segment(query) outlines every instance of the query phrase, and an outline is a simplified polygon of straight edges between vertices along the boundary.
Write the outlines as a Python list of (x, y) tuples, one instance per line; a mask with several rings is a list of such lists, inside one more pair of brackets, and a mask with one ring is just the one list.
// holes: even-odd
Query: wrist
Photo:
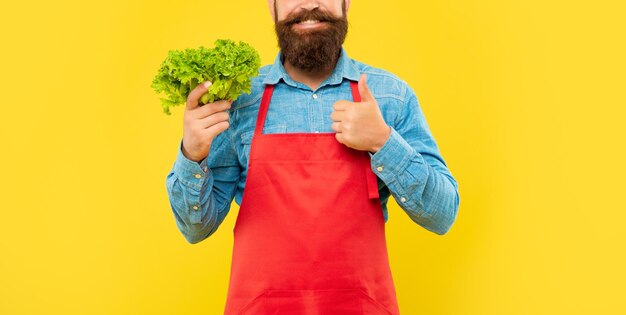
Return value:
[(182, 147), (182, 152), (184, 156), (188, 159), (197, 163), (199, 163), (201, 162), (203, 158), (200, 158), (196, 157), (187, 151), (184, 145)]
[(385, 126), (387, 127), (387, 131), (384, 133), (382, 133), (382, 135), (379, 139), (375, 144), (375, 145), (371, 147), (368, 151), (372, 153), (373, 154), (380, 150), (384, 145), (386, 143), (390, 136), (392, 131), (390, 126), (386, 125)]

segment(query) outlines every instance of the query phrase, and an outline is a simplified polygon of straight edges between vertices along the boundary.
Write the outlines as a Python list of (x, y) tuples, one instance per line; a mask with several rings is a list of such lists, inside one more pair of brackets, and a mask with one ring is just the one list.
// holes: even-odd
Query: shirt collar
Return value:
[[(352, 61), (348, 56), (344, 48), (342, 48), (341, 53), (335, 68), (332, 73), (320, 86), (336, 84), (340, 84), (344, 78), (353, 81), (358, 81), (361, 73), (357, 70)], [(282, 54), (280, 50), (275, 60), (263, 82), (265, 84), (273, 85), (278, 83), (282, 79), (287, 83), (296, 87), (296, 82), (289, 77), (284, 68), (282, 61)]]

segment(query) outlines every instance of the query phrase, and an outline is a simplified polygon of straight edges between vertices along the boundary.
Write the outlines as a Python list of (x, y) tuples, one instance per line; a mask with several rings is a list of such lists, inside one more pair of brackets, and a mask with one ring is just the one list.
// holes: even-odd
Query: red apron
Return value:
[[(234, 243), (229, 288), (224, 314), (277, 314), (300, 315), (336, 314), (345, 315), (368, 314), (399, 314), (394, 285), (388, 261), (383, 214), (378, 194), (376, 175), (372, 172), (368, 153), (352, 149), (337, 141), (334, 133), (300, 133), (262, 134), (273, 89), (273, 85), (267, 85), (261, 103), (250, 153), (248, 173), (242, 202), (234, 229)], [(360, 99), (356, 82), (351, 82), (352, 96), (357, 103)]]

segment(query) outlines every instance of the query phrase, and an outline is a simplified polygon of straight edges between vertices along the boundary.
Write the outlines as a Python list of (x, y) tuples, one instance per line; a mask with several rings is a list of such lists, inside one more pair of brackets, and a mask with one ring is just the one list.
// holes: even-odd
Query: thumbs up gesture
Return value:
[(384, 145), (391, 133), (391, 129), (385, 122), (377, 102), (368, 87), (366, 81), (366, 75), (362, 74), (358, 83), (358, 87), (361, 98), (361, 102), (352, 102), (345, 100), (336, 101), (333, 106), (334, 110), (330, 116), (333, 121), (331, 127), (336, 133), (336, 139), (341, 143), (351, 148), (362, 151), (377, 152)]

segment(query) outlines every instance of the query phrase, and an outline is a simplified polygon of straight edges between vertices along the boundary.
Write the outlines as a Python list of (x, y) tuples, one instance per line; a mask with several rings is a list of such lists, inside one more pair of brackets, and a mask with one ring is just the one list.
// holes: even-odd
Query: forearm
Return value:
[(371, 156), (372, 160), (372, 168), (379, 178), (386, 184), (397, 203), (409, 216), (413, 221), (430, 231), (440, 235), (446, 234), (456, 219), (459, 203), (458, 185), (442, 161), (432, 156), (425, 157), (408, 144), (393, 128), (392, 133), (381, 149)]
[(221, 198), (217, 192), (218, 188), (214, 186), (215, 179), (211, 169), (206, 166), (206, 159), (199, 163), (186, 159), (179, 150), (179, 154), (172, 170), (167, 177), (166, 183), (170, 205), (176, 220), (177, 227), (188, 242), (192, 244), (200, 242), (213, 234), (224, 219), (229, 206), (229, 198)]

